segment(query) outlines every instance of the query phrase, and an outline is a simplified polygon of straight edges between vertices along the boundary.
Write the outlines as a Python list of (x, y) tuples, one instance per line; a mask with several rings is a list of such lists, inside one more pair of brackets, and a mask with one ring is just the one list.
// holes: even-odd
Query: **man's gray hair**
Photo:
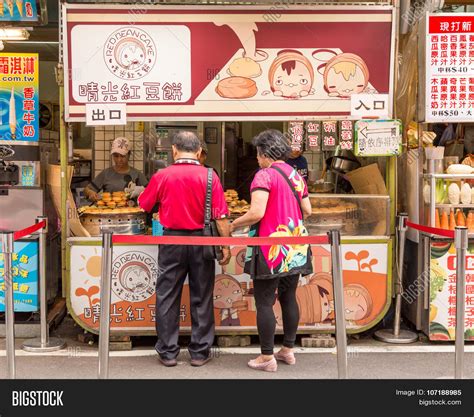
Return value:
[(201, 146), (201, 142), (195, 133), (190, 131), (179, 131), (172, 137), (172, 145), (174, 145), (178, 151), (183, 152), (189, 152), (194, 153), (198, 152)]
[(279, 131), (275, 129), (267, 129), (258, 135), (254, 137), (253, 142), (254, 146), (256, 146), (258, 154), (270, 158), (274, 160), (282, 160), (286, 161), (291, 153), (291, 148), (288, 139)]

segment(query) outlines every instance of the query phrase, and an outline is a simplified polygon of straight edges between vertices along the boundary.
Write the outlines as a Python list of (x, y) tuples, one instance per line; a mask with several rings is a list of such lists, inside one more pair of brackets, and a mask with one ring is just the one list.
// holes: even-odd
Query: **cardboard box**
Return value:
[[(59, 165), (48, 165), (47, 179), (49, 188), (55, 208), (59, 217), (61, 216), (61, 175), (61, 170)], [(79, 219), (75, 202), (71, 191), (68, 187), (67, 203), (68, 205), (68, 223), (70, 234), (79, 237), (90, 237), (89, 233), (82, 225)], [(73, 166), (68, 166), (67, 170), (69, 185), (70, 187), (73, 171)]]
[[(355, 170), (346, 174), (346, 177), (350, 182), (356, 194), (385, 195), (389, 195), (383, 178), (377, 164), (375, 163)], [(372, 235), (385, 235), (387, 228), (387, 207), (385, 201), (367, 199), (364, 205), (364, 210), (361, 211), (360, 218), (360, 224), (367, 223), (372, 224)]]
[(356, 194), (364, 194), (389, 195), (383, 178), (377, 164), (372, 164), (350, 172), (344, 175), (351, 184)]

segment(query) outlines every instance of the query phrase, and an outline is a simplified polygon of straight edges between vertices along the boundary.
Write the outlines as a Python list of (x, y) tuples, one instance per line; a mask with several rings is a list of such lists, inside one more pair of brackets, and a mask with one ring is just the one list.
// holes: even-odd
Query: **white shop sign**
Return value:
[(370, 117), (371, 118), (387, 118), (389, 114), (389, 94), (352, 94), (351, 97), (351, 116), (356, 116), (360, 118)]
[(127, 121), (126, 108), (126, 103), (96, 103), (92, 104), (86, 104), (86, 126), (121, 125), (126, 125)]

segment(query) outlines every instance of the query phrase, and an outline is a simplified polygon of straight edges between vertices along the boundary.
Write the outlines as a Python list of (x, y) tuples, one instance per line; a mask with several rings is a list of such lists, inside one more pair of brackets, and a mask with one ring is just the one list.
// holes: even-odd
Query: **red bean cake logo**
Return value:
[(153, 257), (146, 253), (137, 251), (127, 252), (115, 258), (112, 267), (112, 290), (121, 300), (132, 302), (138, 302), (146, 300), (154, 294), (158, 272), (157, 261)]
[(117, 30), (111, 34), (105, 43), (104, 50), (104, 60), (109, 70), (115, 75), (120, 78), (128, 80), (135, 80), (144, 77), (150, 72), (154, 65), (156, 60), (156, 47), (150, 35), (142, 29), (137, 28), (126, 27)]

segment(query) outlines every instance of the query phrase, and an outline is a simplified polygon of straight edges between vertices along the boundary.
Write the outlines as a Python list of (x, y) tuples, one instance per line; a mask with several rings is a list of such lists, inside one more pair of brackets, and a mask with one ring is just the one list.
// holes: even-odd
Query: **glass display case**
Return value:
[(471, 234), (474, 230), (474, 174), (424, 174), (423, 194), (423, 198), (425, 209), (423, 215), (423, 222), (428, 226), (454, 230), (454, 226), (467, 226)]
[(343, 236), (388, 236), (390, 233), (390, 197), (385, 195), (353, 194), (309, 194), (312, 208), (312, 215), (305, 221), (309, 234), (314, 235), (323, 234), (331, 230), (338, 229)]

